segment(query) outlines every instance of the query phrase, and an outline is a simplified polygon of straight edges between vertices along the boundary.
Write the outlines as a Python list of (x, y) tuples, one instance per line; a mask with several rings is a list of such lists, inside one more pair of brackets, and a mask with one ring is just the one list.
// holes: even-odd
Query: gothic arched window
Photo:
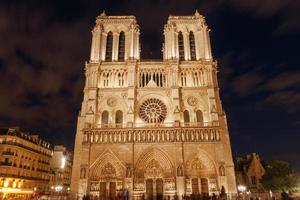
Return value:
[(123, 119), (123, 112), (120, 110), (119, 109), (116, 113), (115, 118), (115, 122), (117, 127), (122, 127)]
[(182, 32), (179, 32), (178, 35), (178, 44), (179, 56), (179, 60), (184, 60), (184, 45), (183, 36)]
[(106, 49), (105, 61), (110, 62), (108, 61), (112, 61), (112, 57), (113, 45), (113, 35), (111, 31), (107, 34)]
[(108, 111), (103, 111), (101, 117), (101, 121), (102, 127), (107, 127), (108, 123), (109, 115)]
[(196, 53), (195, 44), (195, 40), (193, 32), (191, 31), (189, 34), (190, 51), (191, 59), (192, 60), (196, 60)]
[(118, 57), (118, 61), (124, 61), (125, 55), (125, 33), (122, 31), (121, 30), (119, 37), (119, 42)]
[(189, 111), (187, 110), (185, 110), (183, 114), (184, 116), (184, 122), (185, 126), (189, 126), (190, 120)]
[(196, 118), (198, 127), (199, 126), (203, 126), (203, 114), (201, 110), (197, 110), (196, 113)]

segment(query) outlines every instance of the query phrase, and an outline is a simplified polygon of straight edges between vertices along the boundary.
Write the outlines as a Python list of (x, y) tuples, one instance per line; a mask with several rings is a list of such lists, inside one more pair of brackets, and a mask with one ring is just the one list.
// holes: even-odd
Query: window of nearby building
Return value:
[(107, 36), (106, 47), (106, 52), (105, 61), (110, 62), (108, 61), (112, 61), (112, 57), (113, 45), (113, 35), (111, 31), (110, 31)]
[(251, 176), (251, 183), (254, 185), (256, 185), (256, 177), (255, 176)]
[(182, 32), (179, 32), (178, 35), (178, 44), (179, 56), (179, 60), (184, 60), (184, 47), (183, 36)]

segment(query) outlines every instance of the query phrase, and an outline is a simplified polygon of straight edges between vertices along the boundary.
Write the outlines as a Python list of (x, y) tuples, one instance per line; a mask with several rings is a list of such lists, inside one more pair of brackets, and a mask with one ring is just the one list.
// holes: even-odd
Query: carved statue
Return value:
[(183, 176), (183, 170), (182, 165), (179, 165), (177, 168), (177, 176)]

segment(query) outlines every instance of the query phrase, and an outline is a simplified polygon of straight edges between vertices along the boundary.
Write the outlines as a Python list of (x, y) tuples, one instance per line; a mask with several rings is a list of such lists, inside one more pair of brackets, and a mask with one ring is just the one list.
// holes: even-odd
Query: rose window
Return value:
[(160, 123), (164, 121), (166, 117), (167, 112), (167, 108), (166, 106), (161, 100), (153, 98), (150, 98), (143, 102), (139, 110), (139, 114), (142, 120), (149, 123)]

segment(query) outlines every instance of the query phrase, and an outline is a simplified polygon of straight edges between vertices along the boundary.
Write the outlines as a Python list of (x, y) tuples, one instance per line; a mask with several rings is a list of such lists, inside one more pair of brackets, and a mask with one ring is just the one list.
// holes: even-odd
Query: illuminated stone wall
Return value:
[[(81, 197), (85, 194), (104, 197), (113, 196), (125, 190), (129, 191), (130, 197), (136, 198), (144, 196), (158, 199), (162, 196), (188, 195), (195, 193), (218, 193), (223, 185), (227, 193), (236, 193), (234, 169), (226, 117), (221, 104), (217, 79), (217, 63), (213, 60), (211, 53), (208, 30), (204, 17), (197, 12), (191, 16), (170, 16), (164, 30), (165, 41), (163, 45), (163, 61), (146, 61), (140, 60), (139, 37), (139, 29), (134, 16), (106, 16), (103, 12), (97, 19), (93, 34), (91, 54), (90, 60), (85, 67), (86, 83), (83, 91), (84, 97), (78, 118), (73, 167), (71, 191)], [(120, 32), (125, 32), (125, 60), (118, 60), (116, 54), (122, 53), (118, 45)], [(95, 30), (99, 31), (100, 35), (95, 35)], [(106, 58), (112, 59), (107, 62)]]

